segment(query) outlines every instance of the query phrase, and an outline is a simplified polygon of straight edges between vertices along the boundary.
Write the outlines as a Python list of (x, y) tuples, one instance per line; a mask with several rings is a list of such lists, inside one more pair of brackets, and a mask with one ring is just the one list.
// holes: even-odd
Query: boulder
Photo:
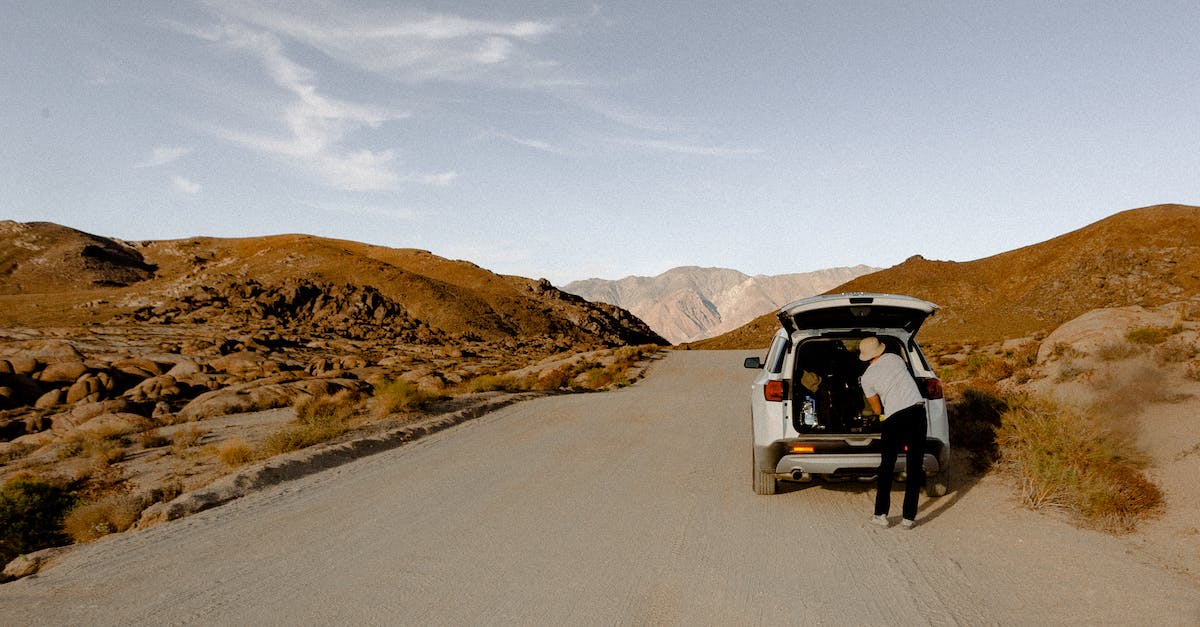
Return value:
[(131, 358), (115, 362), (110, 366), (114, 369), (125, 374), (141, 379), (157, 376), (163, 373), (162, 367), (154, 361), (144, 358)]
[(1040, 345), (1037, 358), (1038, 363), (1044, 363), (1054, 354), (1056, 345), (1068, 345), (1080, 353), (1089, 354), (1104, 346), (1126, 341), (1125, 336), (1132, 329), (1144, 327), (1170, 327), (1177, 319), (1177, 305), (1171, 304), (1151, 310), (1138, 306), (1098, 309), (1087, 312), (1074, 319), (1063, 324), (1047, 336)]
[(54, 385), (59, 384), (69, 384), (73, 383), (81, 377), (89, 372), (89, 367), (80, 360), (76, 361), (62, 361), (50, 363), (35, 377), (44, 384)]
[(198, 374), (202, 374), (204, 370), (198, 363), (189, 359), (178, 361), (166, 374), (176, 378)]
[(177, 379), (170, 375), (161, 375), (146, 379), (133, 388), (125, 392), (123, 396), (132, 400), (155, 402), (172, 399), (181, 396), (182, 390)]
[(84, 362), (84, 356), (69, 342), (65, 340), (46, 340), (36, 343), (26, 352), (27, 356), (34, 357), (46, 363), (69, 362)]
[(73, 429), (100, 415), (108, 413), (141, 413), (144, 406), (122, 399), (115, 399), (103, 401), (82, 403), (77, 405), (69, 411), (47, 417), (51, 424), (50, 429), (59, 433)]
[(31, 376), (41, 367), (42, 363), (37, 358), (26, 356), (13, 356), (5, 360), (11, 369), (13, 374), (18, 375)]
[(213, 360), (210, 365), (213, 369), (246, 379), (260, 378), (277, 372), (281, 369), (278, 364), (259, 353), (248, 351), (239, 351)]
[(51, 408), (62, 404), (65, 400), (66, 394), (64, 390), (60, 389), (55, 389), (45, 393), (36, 400), (34, 404), (35, 408), (44, 409)]
[(95, 417), (82, 424), (77, 428), (77, 432), (108, 435), (133, 433), (145, 430), (148, 426), (147, 419), (139, 415), (130, 413), (106, 413)]
[(354, 380), (320, 378), (271, 383), (254, 382), (236, 385), (202, 394), (191, 401), (177, 413), (181, 420), (198, 420), (238, 413), (252, 412), (291, 406), (301, 398), (322, 394), (332, 394), (341, 389), (357, 389), (361, 384)]
[(73, 548), (73, 546), (63, 546), (44, 549), (19, 556), (5, 565), (0, 577), (0, 582), (8, 581), (36, 574), (42, 568), (51, 563), (57, 558), (65, 554)]
[(80, 378), (68, 388), (65, 399), (68, 404), (73, 404), (81, 402), (94, 402), (100, 400), (111, 392), (113, 388), (113, 381), (107, 373), (102, 372), (97, 374), (87, 374)]

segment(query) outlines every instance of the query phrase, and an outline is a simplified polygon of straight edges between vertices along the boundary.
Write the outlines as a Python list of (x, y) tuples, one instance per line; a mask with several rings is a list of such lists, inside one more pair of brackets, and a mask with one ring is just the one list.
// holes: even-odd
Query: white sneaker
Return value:
[(890, 526), (890, 524), (886, 515), (875, 515), (870, 519), (870, 523), (886, 528)]
[(915, 520), (903, 519), (901, 525), (903, 529), (910, 529), (914, 528), (916, 524)]

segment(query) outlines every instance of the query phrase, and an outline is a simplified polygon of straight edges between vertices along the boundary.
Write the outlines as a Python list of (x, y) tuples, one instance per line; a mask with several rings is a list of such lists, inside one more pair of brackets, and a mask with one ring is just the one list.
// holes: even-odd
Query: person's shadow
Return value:
[[(923, 496), (918, 507), (919, 519), (923, 524), (934, 520), (968, 494), (988, 472), (990, 464), (985, 464), (981, 470), (975, 457), (970, 452), (952, 448), (950, 469), (952, 473), (947, 493), (941, 497), (932, 497)], [(850, 493), (862, 493), (875, 490), (875, 476), (871, 476), (815, 479), (807, 483), (788, 481), (779, 481), (777, 489), (777, 494), (787, 494), (817, 488)], [(902, 502), (905, 485), (904, 481), (893, 481), (893, 503)]]

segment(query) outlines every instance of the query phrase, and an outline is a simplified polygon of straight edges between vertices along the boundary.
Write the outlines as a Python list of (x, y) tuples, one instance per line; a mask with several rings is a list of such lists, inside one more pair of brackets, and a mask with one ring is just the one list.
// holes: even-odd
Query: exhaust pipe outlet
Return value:
[(810, 473), (806, 473), (799, 469), (794, 469), (791, 474), (792, 480), (800, 482), (810, 482), (812, 478)]

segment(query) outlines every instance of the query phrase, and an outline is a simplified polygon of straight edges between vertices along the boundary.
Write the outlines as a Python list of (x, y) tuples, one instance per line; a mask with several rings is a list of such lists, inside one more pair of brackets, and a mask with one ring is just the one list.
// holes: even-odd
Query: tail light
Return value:
[(922, 394), (927, 400), (943, 399), (943, 389), (940, 379), (934, 378), (920, 378), (918, 381), (922, 390)]
[(786, 398), (787, 390), (787, 382), (780, 380), (768, 380), (764, 387), (764, 396), (767, 401), (771, 401), (778, 402), (782, 401)]

